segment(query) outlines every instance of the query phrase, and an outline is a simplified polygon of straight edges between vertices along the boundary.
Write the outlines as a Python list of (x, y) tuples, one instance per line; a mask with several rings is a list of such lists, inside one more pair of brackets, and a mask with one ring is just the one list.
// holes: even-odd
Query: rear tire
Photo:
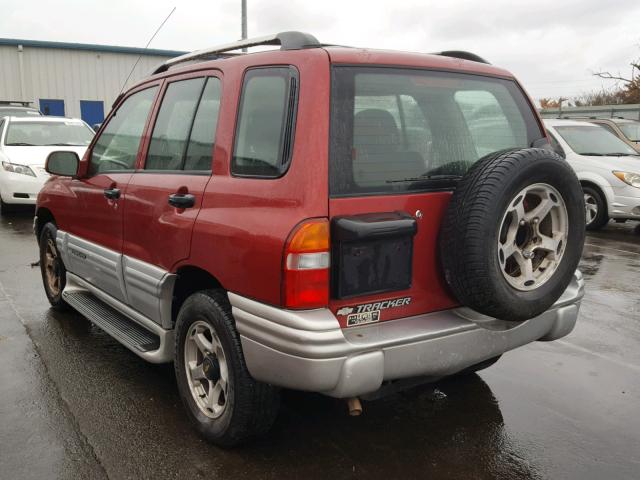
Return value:
[(266, 433), (274, 423), (279, 407), (279, 390), (272, 386), (255, 381), (250, 375), (246, 367), (239, 337), (226, 294), (220, 290), (207, 290), (189, 296), (180, 309), (176, 323), (175, 372), (180, 396), (190, 419), (200, 434), (209, 441), (221, 447), (232, 447)]
[(598, 230), (604, 227), (609, 221), (607, 205), (603, 195), (598, 189), (588, 186), (584, 186), (583, 189), (585, 205), (585, 217), (586, 229), (590, 231)]

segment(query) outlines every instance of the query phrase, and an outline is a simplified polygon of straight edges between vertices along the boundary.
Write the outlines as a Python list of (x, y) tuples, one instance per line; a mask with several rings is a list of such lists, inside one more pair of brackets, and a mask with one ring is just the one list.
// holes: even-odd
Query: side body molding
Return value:
[(57, 246), (67, 270), (93, 286), (137, 311), (165, 329), (172, 329), (172, 318), (171, 313), (173, 291), (176, 279), (176, 275), (151, 264), (126, 256), (66, 232), (58, 230), (56, 240)]

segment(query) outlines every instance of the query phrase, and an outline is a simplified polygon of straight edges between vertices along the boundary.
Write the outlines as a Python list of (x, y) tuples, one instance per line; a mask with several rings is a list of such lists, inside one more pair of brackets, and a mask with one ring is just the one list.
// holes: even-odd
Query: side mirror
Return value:
[(54, 151), (48, 155), (45, 165), (45, 170), (52, 175), (65, 176), (69, 176), (73, 177), (77, 175), (80, 161), (79, 157), (76, 152), (68, 151)]

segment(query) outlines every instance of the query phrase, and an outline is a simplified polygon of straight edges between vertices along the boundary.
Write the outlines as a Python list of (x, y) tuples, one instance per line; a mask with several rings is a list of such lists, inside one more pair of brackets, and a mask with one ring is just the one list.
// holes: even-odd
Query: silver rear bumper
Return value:
[(281, 387), (318, 392), (340, 398), (361, 395), (379, 390), (383, 381), (419, 376), (439, 378), (449, 375), (518, 347), (537, 340), (550, 341), (566, 336), (574, 328), (584, 290), (584, 282), (581, 272), (576, 272), (571, 284), (553, 307), (538, 317), (521, 323), (505, 322), (489, 318), (466, 308), (461, 308), (437, 312), (354, 328), (341, 329), (335, 316), (327, 309), (304, 311), (290, 311), (263, 304), (235, 294), (229, 294), (248, 369), (255, 379)]

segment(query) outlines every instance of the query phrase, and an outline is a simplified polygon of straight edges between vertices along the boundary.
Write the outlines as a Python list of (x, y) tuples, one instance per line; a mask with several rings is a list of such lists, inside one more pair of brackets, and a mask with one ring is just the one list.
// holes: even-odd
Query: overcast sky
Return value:
[[(593, 71), (608, 70), (629, 75), (629, 62), (640, 56), (640, 0), (451, 0), (447, 2), (426, 0), (366, 1), (329, 0), (249, 0), (249, 37), (287, 30), (300, 30), (312, 33), (322, 42), (356, 46), (428, 52), (454, 49), (469, 50), (514, 73), (534, 98), (571, 96), (613, 84), (593, 77)], [(154, 31), (175, 5), (176, 11), (152, 43), (150, 47), (180, 50), (193, 50), (240, 38), (240, 0), (110, 0), (106, 1), (72, 0), (0, 0), (0, 37), (131, 46), (144, 46)]]

